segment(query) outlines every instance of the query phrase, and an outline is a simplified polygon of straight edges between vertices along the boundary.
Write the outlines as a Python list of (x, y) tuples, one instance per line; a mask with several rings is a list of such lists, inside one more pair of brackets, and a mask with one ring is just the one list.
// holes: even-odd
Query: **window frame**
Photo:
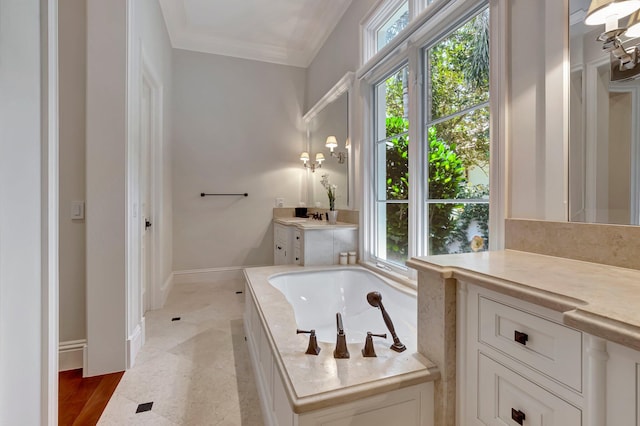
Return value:
[[(361, 97), (363, 101), (362, 176), (363, 180), (361, 245), (363, 262), (416, 279), (415, 270), (376, 257), (376, 200), (374, 124), (375, 104), (375, 88), (384, 78), (407, 63), (409, 67), (409, 129), (409, 141), (422, 141), (409, 143), (409, 166), (411, 183), (409, 189), (409, 258), (424, 256), (427, 252), (428, 239), (426, 235), (424, 216), (427, 208), (426, 185), (426, 168), (422, 167), (426, 158), (427, 150), (422, 142), (425, 122), (423, 113), (427, 101), (424, 95), (424, 53), (427, 48), (436, 44), (485, 7), (489, 7), (490, 21), (490, 80), (489, 84), (490, 134), (490, 204), (489, 230), (490, 236), (489, 251), (504, 247), (504, 220), (506, 213), (506, 139), (508, 127), (506, 116), (508, 93), (505, 83), (508, 72), (506, 56), (508, 42), (506, 25), (508, 6), (504, 0), (453, 0), (449, 6), (436, 13), (424, 22), (417, 27), (409, 24), (410, 34), (404, 36), (408, 40), (388, 51), (383, 51), (358, 71)], [(435, 0), (429, 5), (448, 4), (443, 1)]]

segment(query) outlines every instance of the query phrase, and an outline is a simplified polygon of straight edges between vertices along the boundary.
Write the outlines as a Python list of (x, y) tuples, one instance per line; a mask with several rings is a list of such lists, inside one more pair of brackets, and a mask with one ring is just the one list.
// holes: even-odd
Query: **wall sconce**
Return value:
[[(640, 67), (636, 67), (640, 62), (640, 49), (637, 45), (629, 48), (624, 47), (620, 38), (623, 34), (631, 38), (640, 36), (640, 18), (638, 10), (640, 10), (640, 0), (592, 0), (589, 7), (585, 21), (585, 25), (605, 25), (605, 30), (597, 39), (603, 42), (603, 50), (611, 53), (611, 81), (618, 81), (630, 79), (640, 76)], [(619, 27), (619, 19), (632, 15), (628, 22), (626, 27)]]
[[(326, 140), (325, 146), (330, 149), (330, 153), (332, 157), (334, 157), (338, 158), (339, 165), (344, 163), (347, 156), (347, 152), (334, 152), (334, 150), (338, 145), (337, 140), (335, 136), (329, 136)], [(348, 149), (348, 142), (347, 140), (346, 146)]]
[(312, 163), (309, 162), (310, 158), (308, 152), (303, 152), (300, 157), (300, 161), (301, 159), (305, 168), (310, 168), (312, 172), (316, 172), (315, 171), (316, 168), (320, 168), (322, 167), (322, 163), (325, 159), (324, 155), (321, 153), (317, 153), (315, 157), (315, 161)]

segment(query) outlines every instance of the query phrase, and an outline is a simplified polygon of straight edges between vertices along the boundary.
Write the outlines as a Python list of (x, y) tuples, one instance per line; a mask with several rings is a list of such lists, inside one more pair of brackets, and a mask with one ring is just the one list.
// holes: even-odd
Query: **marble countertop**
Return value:
[[(351, 355), (350, 359), (333, 359), (334, 344), (318, 342), (322, 352), (317, 356), (304, 354), (308, 343), (308, 335), (296, 335), (296, 322), (293, 310), (283, 294), (268, 283), (268, 277), (277, 273), (291, 271), (300, 271), (302, 266), (282, 266), (264, 267), (245, 269), (248, 290), (257, 302), (257, 310), (263, 324), (270, 324), (265, 330), (277, 366), (293, 409), (297, 413), (306, 412), (334, 405), (421, 383), (437, 380), (440, 376), (439, 371), (433, 363), (417, 352), (417, 335), (412, 339), (403, 336), (403, 342), (408, 349), (400, 354), (392, 351), (387, 340), (373, 339), (377, 358), (365, 358), (360, 354), (365, 342), (347, 345)], [(303, 270), (329, 269), (337, 266), (305, 268)]]
[(301, 229), (306, 230), (325, 229), (346, 228), (350, 228), (357, 229), (358, 225), (352, 223), (342, 222), (338, 222), (335, 224), (330, 224), (324, 220), (316, 220), (309, 218), (302, 218), (290, 217), (284, 218), (274, 218), (273, 222), (288, 226), (294, 226)]
[(419, 257), (408, 260), (407, 265), (421, 271), (437, 273), (444, 278), (453, 278), (472, 283), (561, 312), (565, 324), (591, 334), (640, 351), (640, 271), (636, 270), (511, 250), (500, 251)]

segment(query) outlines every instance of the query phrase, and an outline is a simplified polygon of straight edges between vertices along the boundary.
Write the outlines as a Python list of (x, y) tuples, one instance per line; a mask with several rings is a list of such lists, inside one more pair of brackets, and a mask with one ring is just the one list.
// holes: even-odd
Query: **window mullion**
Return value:
[(421, 96), (422, 86), (422, 65), (420, 49), (412, 45), (408, 50), (410, 83), (408, 88), (409, 104), (409, 177), (409, 257), (422, 255), (425, 253), (424, 246), (424, 204), (420, 201), (424, 199), (424, 187), (425, 177), (422, 165), (425, 157), (422, 145), (422, 126), (418, 125), (422, 120)]

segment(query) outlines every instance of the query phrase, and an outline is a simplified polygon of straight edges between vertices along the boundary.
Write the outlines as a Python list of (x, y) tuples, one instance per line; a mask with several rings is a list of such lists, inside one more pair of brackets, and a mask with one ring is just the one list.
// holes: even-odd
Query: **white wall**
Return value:
[(360, 22), (370, 9), (376, 4), (379, 0), (353, 0), (350, 6), (316, 55), (307, 69), (307, 81), (305, 95), (305, 112), (311, 107), (349, 71), (356, 71), (359, 67), (360, 53)]
[(566, 27), (568, 20), (568, 6), (566, 1), (548, 0), (541, 2), (533, 2), (529, 0), (510, 0), (509, 4), (510, 10), (510, 49), (509, 63), (510, 67), (509, 152), (509, 172), (507, 217), (563, 221), (567, 220), (567, 187), (568, 165), (567, 155), (568, 127), (568, 36)]
[(59, 3), (59, 61), (60, 115), (59, 119), (60, 135), (59, 151), (60, 171), (59, 181), (60, 191), (60, 212), (59, 216), (60, 250), (59, 254), (60, 264), (59, 322), (61, 342), (86, 339), (86, 291), (85, 220), (71, 220), (71, 201), (85, 201), (85, 143), (86, 129), (85, 125), (86, 75), (86, 0), (65, 0)]
[[(304, 134), (301, 116), (305, 81), (305, 69), (174, 49), (173, 76), (173, 243), (173, 271), (208, 268), (269, 264), (273, 262), (272, 210), (276, 197), (284, 197), (286, 206), (296, 206), (302, 197), (301, 190), (305, 171), (300, 164), (299, 155), (303, 148)], [(200, 197), (200, 192), (215, 193), (248, 193), (249, 197)]]
[[(41, 71), (41, 52), (47, 52), (47, 37), (42, 39), (45, 47), (41, 47), (41, 13), (45, 30), (49, 11), (39, 0), (0, 0), (0, 139), (0, 425), (22, 424), (29, 425), (45, 424), (56, 413), (55, 394), (50, 400), (48, 393), (56, 391), (56, 384), (51, 382), (50, 359), (47, 350), (48, 344), (55, 345), (57, 339), (55, 323), (49, 330), (49, 307), (48, 290), (57, 291), (56, 280), (49, 280), (48, 267), (57, 268), (50, 263), (48, 242), (52, 232), (47, 202), (49, 182), (47, 168), (50, 157), (48, 153), (49, 146), (45, 110), (40, 107), (46, 103), (48, 87), (45, 80), (41, 86), (41, 76), (47, 77), (46, 67)], [(55, 1), (48, 5), (55, 9)], [(51, 127), (57, 126), (54, 118)], [(51, 342), (50, 330), (54, 330)]]
[(127, 9), (126, 0), (87, 0), (87, 30), (86, 179), (87, 202), (86, 207), (87, 311), (88, 369), (84, 374), (90, 376), (125, 370), (126, 362), (126, 207), (126, 143), (127, 133), (126, 62), (127, 36), (126, 17)]

